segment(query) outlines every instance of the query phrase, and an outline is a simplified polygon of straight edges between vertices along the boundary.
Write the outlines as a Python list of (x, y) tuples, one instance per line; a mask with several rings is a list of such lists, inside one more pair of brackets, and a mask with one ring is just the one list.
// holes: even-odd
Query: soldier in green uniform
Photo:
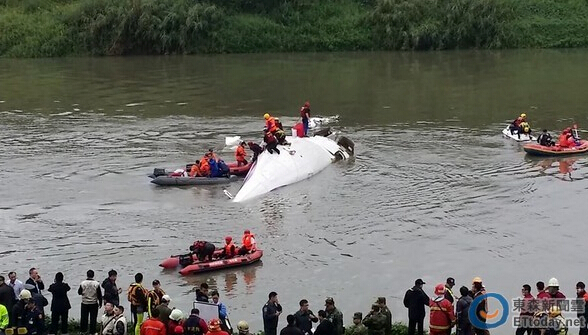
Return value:
[(392, 331), (392, 316), (391, 312), (387, 306), (386, 303), (386, 298), (384, 297), (378, 297), (376, 304), (377, 303), (380, 307), (380, 312), (386, 316), (386, 325), (385, 334), (387, 335), (391, 335)]
[(334, 304), (334, 300), (332, 297), (328, 297), (325, 301), (325, 305), (326, 319), (332, 322), (335, 328), (336, 335), (344, 335), (343, 314), (336, 308)]
[(368, 335), (385, 335), (387, 324), (387, 320), (385, 315), (381, 313), (380, 308), (378, 304), (373, 304), (372, 309), (368, 315), (363, 319), (362, 323), (367, 327), (368, 331)]
[(345, 335), (368, 335), (368, 331), (366, 327), (361, 323), (362, 321), (362, 313), (360, 312), (355, 312), (353, 318), (353, 325), (346, 327), (345, 331)]

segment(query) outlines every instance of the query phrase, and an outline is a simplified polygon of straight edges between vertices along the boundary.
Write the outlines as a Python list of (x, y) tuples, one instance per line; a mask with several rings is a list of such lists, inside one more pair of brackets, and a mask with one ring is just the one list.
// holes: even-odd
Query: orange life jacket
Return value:
[(243, 236), (242, 241), (243, 247), (249, 251), (255, 251), (256, 249), (256, 245), (255, 241), (254, 236), (253, 234), (247, 234)]
[(560, 147), (568, 147), (568, 145), (567, 134), (563, 133), (559, 136), (559, 140), (558, 143)]
[(195, 177), (200, 175), (200, 170), (198, 165), (197, 164), (193, 164), (191, 167), (189, 174), (190, 177)]
[(143, 306), (145, 309), (147, 306), (147, 301), (148, 291), (140, 284), (134, 283), (129, 286), (127, 293), (127, 298), (131, 305), (132, 306)]
[(231, 241), (230, 243), (225, 245), (224, 250), (226, 256), (231, 257), (235, 256), (236, 254), (236, 248), (233, 242)]
[(276, 123), (274, 117), (272, 117), (270, 116), (266, 121), (266, 128), (267, 128), (269, 132), (275, 132), (277, 129)]
[(209, 176), (210, 174), (210, 167), (209, 163), (207, 159), (204, 159), (200, 161), (200, 166), (199, 168), (201, 176)]
[(235, 156), (237, 161), (244, 161), (246, 154), (245, 149), (240, 144), (236, 150)]

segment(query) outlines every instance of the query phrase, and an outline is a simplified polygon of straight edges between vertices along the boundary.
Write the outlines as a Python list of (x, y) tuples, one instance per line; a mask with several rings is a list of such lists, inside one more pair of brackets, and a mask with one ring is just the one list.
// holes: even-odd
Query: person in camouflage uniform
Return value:
[(327, 315), (326, 318), (333, 323), (334, 327), (335, 327), (336, 335), (344, 335), (345, 331), (343, 324), (343, 314), (336, 308), (334, 304), (334, 300), (332, 297), (328, 297), (325, 301), (325, 310)]
[(391, 335), (392, 331), (392, 316), (391, 312), (387, 306), (386, 303), (386, 298), (384, 297), (378, 297), (376, 304), (377, 303), (380, 307), (380, 312), (386, 316), (386, 325), (385, 334), (387, 335)]
[(345, 335), (368, 335), (368, 331), (366, 327), (361, 323), (363, 318), (361, 312), (355, 312), (353, 318), (353, 325), (346, 327), (345, 331)]
[(368, 331), (368, 335), (385, 335), (386, 330), (387, 326), (387, 319), (385, 315), (380, 311), (380, 306), (377, 304), (373, 304), (372, 309), (368, 315), (363, 319), (362, 323), (367, 327)]

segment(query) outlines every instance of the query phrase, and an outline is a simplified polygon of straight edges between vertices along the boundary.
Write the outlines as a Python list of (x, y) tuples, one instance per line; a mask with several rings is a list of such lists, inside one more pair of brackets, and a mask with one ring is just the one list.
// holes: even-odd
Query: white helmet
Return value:
[(177, 309), (173, 309), (175, 310), (172, 310), (169, 317), (170, 319), (175, 321), (179, 321), (183, 318), (183, 314), (181, 310)]
[(30, 291), (25, 289), (21, 291), (19, 295), (19, 299), (24, 300), (33, 298), (32, 297), (32, 295)]
[(241, 320), (240, 322), (239, 320), (237, 327), (239, 331), (244, 331), (244, 332), (249, 330), (249, 326), (247, 322), (243, 320)]
[(559, 283), (557, 279), (555, 278), (551, 278), (548, 282), (548, 287), (559, 287)]

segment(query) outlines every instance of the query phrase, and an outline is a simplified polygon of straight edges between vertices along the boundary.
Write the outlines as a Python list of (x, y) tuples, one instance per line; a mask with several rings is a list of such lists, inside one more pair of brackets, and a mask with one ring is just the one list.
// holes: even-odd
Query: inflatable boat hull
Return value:
[(188, 275), (219, 270), (229, 268), (242, 266), (251, 264), (256, 262), (260, 260), (263, 255), (263, 250), (256, 250), (255, 252), (246, 255), (233, 257), (234, 258), (215, 260), (211, 262), (201, 262), (189, 265), (180, 270), (179, 273), (182, 275)]
[(584, 140), (580, 140), (581, 145), (569, 148), (567, 147), (561, 147), (557, 145), (553, 146), (544, 146), (537, 144), (525, 144), (523, 147), (524, 151), (530, 155), (539, 156), (567, 156), (571, 155), (587, 153), (588, 151), (588, 141)]
[(187, 177), (165, 176), (159, 176), (152, 179), (150, 182), (160, 186), (178, 186), (201, 185), (208, 185), (227, 184), (238, 179), (237, 176), (232, 175), (229, 177)]

